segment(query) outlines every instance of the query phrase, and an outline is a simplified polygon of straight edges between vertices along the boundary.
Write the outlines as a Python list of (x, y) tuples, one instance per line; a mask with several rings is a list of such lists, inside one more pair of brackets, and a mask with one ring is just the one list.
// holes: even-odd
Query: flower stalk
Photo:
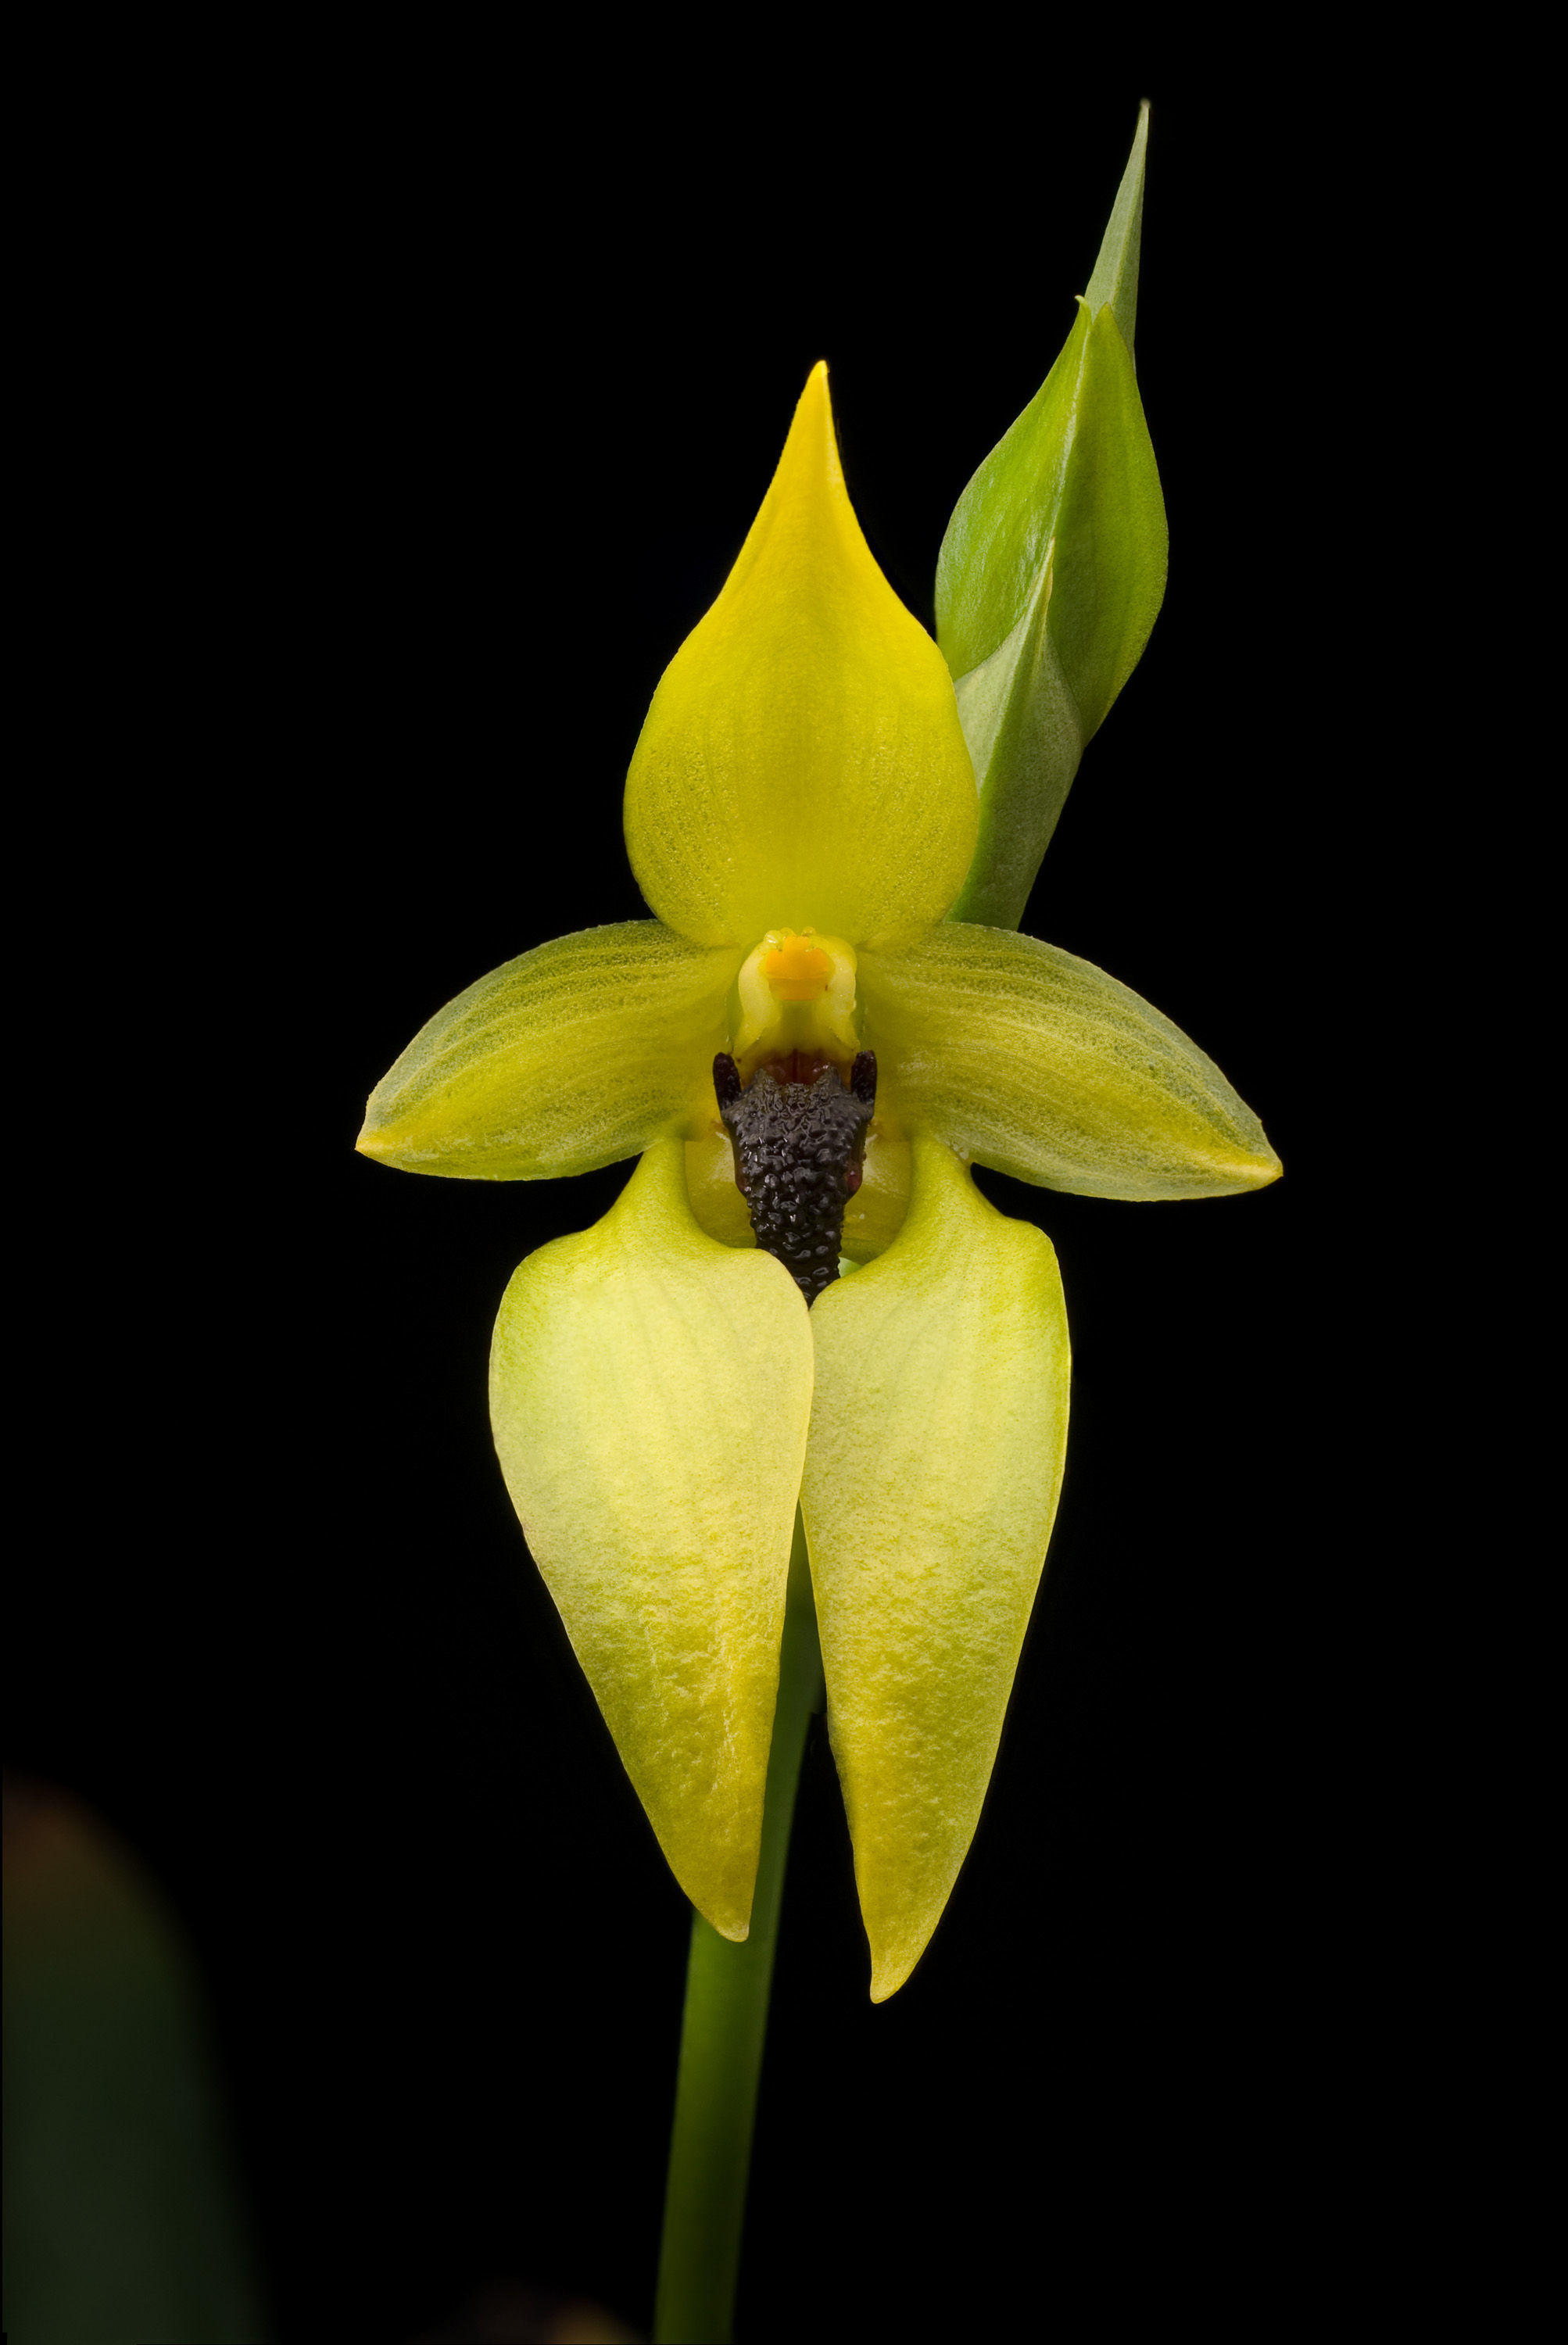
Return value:
[(803, 1528), (797, 1511), (780, 1656), (779, 1682), (768, 1766), (760, 1854), (748, 1936), (740, 1944), (727, 1940), (694, 1910), (653, 2334), (656, 2345), (727, 2345), (730, 2339), (750, 2157), (789, 1840), (809, 1718), (823, 1706), (823, 1676)]

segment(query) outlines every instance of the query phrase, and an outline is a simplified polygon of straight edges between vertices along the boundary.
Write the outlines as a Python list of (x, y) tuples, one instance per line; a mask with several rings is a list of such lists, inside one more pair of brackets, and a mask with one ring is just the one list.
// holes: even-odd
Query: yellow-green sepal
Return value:
[(655, 919), (612, 924), (563, 937), (504, 964), (458, 996), (423, 1028), (372, 1092), (357, 1146), (362, 1152), (406, 1170), (470, 1178), (533, 1179), (575, 1174), (637, 1154), (658, 1138), (702, 1132), (712, 1116), (712, 1056), (725, 1045), (725, 1000), (739, 956), (693, 945)]
[(860, 943), (908, 938), (946, 913), (970, 865), (976, 832), (975, 783), (948, 673), (937, 648), (882, 577), (850, 507), (835, 441), (824, 365), (809, 378), (773, 482), (721, 594), (671, 661), (657, 688), (628, 771), (624, 812), (632, 866), (649, 906), (675, 929), (700, 943), (752, 946), (772, 928), (813, 929)]
[(650, 1149), (611, 1212), (587, 1233), (547, 1244), (523, 1263), (508, 1286), (495, 1326), (490, 1376), (492, 1421), (501, 1466), (527, 1541), (668, 1863), (686, 1895), (724, 1937), (746, 1938), (757, 1865), (792, 1534), (812, 1391), (812, 1345), (805, 1301), (786, 1271), (770, 1255), (725, 1247), (699, 1229), (687, 1194), (684, 1142), (670, 1140)]
[(876, 1260), (830, 1288), (812, 1310), (817, 1378), (801, 1499), (826, 1674), (829, 1727), (849, 1816), (860, 1903), (872, 1954), (872, 2000), (885, 2000), (907, 1979), (940, 1918), (978, 1822), (1060, 1490), (1067, 1425), (1070, 1355), (1064, 1304), (1053, 1247), (1039, 1230), (1001, 1215), (975, 1191), (967, 1170), (938, 1142), (916, 1139), (911, 1209), (896, 1241)]
[(1146, 1200), (1227, 1194), (1260, 1187), (1278, 1178), (1282, 1168), (1257, 1117), (1217, 1067), (1170, 1020), (1095, 965), (1031, 937), (953, 921), (899, 954), (861, 956), (859, 973), (866, 1010), (866, 1037), (907, 1125), (940, 1135), (960, 1155), (1044, 1186), (1100, 1197)]

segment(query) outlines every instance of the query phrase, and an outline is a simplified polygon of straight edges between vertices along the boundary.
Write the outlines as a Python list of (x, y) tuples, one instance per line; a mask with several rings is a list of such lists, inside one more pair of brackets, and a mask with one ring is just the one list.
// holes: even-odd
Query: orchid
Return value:
[[(803, 1521), (829, 1702), (879, 2001), (907, 1979), (945, 1906), (979, 1817), (1058, 1498), (1068, 1417), (1069, 1337), (1055, 1254), (1042, 1231), (997, 1213), (971, 1180), (976, 1162), (1048, 1187), (1127, 1200), (1233, 1193), (1273, 1180), (1280, 1169), (1256, 1119), (1199, 1050), (1146, 1002), (1091, 964), (1007, 929), (946, 919), (974, 863), (983, 807), (948, 664), (881, 575), (850, 507), (820, 364), (806, 385), (774, 480), (724, 590), (660, 681), (626, 784), (626, 841), (653, 919), (576, 933), (519, 957), (472, 986), (424, 1027), (372, 1096), (361, 1149), (402, 1169), (500, 1180), (565, 1176), (641, 1153), (626, 1190), (596, 1227), (532, 1254), (509, 1284), (494, 1334), (491, 1395), (496, 1447), (524, 1530), (676, 1878), (721, 1937), (745, 1939), (750, 1919), (796, 1505)], [(763, 1251), (738, 1174), (727, 1111), (765, 1099), (783, 1116), (800, 1108), (769, 1190), (784, 1231)], [(812, 1101), (854, 1108), (858, 1078), (865, 1120), (836, 1159)], [(818, 1221), (792, 1184), (801, 1155), (838, 1208)]]
[(822, 364), (808, 379), (771, 484), (721, 593), (661, 677), (625, 784), (625, 841), (651, 917), (565, 936), (493, 970), (430, 1020), (372, 1095), (359, 1148), (402, 1170), (493, 1180), (558, 1178), (638, 1158), (622, 1194), (596, 1226), (530, 1254), (505, 1290), (490, 1361), (494, 1445), (524, 1531), (670, 1868), (696, 1910), (655, 2335), (728, 2335), (786, 1844), (809, 1711), (825, 1698), (879, 2003), (907, 1981), (944, 1910), (976, 1829), (1053, 1526), (1067, 1437), (1071, 1354), (1062, 1283), (1049, 1238), (993, 1208), (972, 1178), (978, 1164), (1046, 1188), (1130, 1201), (1241, 1193), (1280, 1174), (1262, 1126), (1209, 1059), (1163, 1015), (1101, 969), (1016, 930), (1081, 755), (1137, 662), (1165, 590), (1166, 515), (1133, 360), (1147, 108), (1076, 323), (1041, 391), (970, 482), (941, 551), (934, 642), (884, 579), (850, 509)]

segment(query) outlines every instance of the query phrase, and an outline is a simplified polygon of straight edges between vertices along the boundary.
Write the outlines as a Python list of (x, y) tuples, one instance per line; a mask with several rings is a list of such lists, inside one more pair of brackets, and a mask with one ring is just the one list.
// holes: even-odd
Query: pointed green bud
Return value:
[(1108, 303), (1131, 353), (1134, 349), (1149, 106), (1146, 100), (1141, 106), (1134, 142), (1084, 299), (1094, 314)]
[(952, 675), (981, 797), (980, 843), (952, 919), (1016, 928), (1083, 752), (1137, 662), (1164, 595), (1167, 544), (1164, 502), (1132, 362), (1147, 117), (1145, 106), (1091, 281), (1068, 339), (1041, 390), (975, 473), (955, 508), (939, 557), (936, 594), (939, 641)]
[(1033, 882), (1081, 757), (1084, 736), (1077, 705), (1064, 675), (1047, 623), (1054, 580), (1054, 545), (1052, 540), (1032, 598), (1012, 631), (993, 654), (956, 682), (960, 717), (981, 789), (981, 821), (975, 858), (952, 918), (1010, 929), (1018, 928)]

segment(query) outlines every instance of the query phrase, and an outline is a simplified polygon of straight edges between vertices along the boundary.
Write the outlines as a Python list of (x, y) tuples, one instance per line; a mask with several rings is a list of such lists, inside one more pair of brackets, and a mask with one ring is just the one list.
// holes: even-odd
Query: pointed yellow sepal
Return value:
[(723, 1937), (746, 1938), (758, 1859), (792, 1535), (813, 1380), (806, 1303), (786, 1270), (765, 1253), (727, 1248), (699, 1229), (687, 1195), (685, 1144), (675, 1139), (651, 1147), (612, 1211), (589, 1232), (548, 1244), (524, 1262), (508, 1286), (495, 1327), (491, 1365), (491, 1414), (500, 1463), (528, 1542), (667, 1861), (686, 1894)]
[(876, 564), (850, 506), (836, 446), (824, 364), (810, 374), (771, 486), (720, 596), (677, 653), (657, 687), (628, 772), (624, 817), (630, 859), (648, 905), (676, 930), (697, 943), (753, 948), (768, 930), (816, 929), (861, 945), (910, 939), (943, 915), (958, 893), (974, 849), (978, 818), (976, 786), (946, 665), (932, 639), (899, 601)]
[(1067, 1424), (1070, 1350), (1061, 1284), (1052, 1244), (1036, 1228), (1003, 1216), (975, 1190), (966, 1168), (939, 1142), (916, 1138), (911, 1211), (896, 1240), (879, 1259), (828, 1289), (811, 1313), (817, 1372), (802, 1501), (826, 1676), (829, 1725), (853, 1841), (857, 1883), (872, 1957), (872, 2000), (884, 2001), (905, 1982), (938, 1923), (978, 1823), (1060, 1490)]

